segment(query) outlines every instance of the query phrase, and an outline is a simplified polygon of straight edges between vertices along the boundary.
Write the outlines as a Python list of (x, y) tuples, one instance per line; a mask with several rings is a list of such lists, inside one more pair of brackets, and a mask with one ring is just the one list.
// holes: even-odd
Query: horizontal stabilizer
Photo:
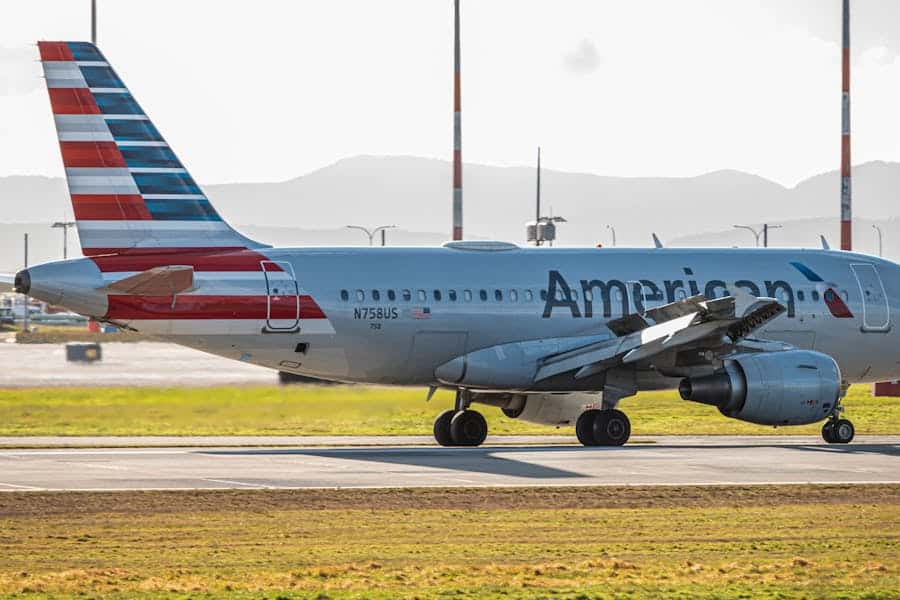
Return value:
[(114, 282), (102, 289), (108, 293), (132, 295), (165, 296), (188, 292), (194, 289), (193, 266), (165, 266), (153, 268)]

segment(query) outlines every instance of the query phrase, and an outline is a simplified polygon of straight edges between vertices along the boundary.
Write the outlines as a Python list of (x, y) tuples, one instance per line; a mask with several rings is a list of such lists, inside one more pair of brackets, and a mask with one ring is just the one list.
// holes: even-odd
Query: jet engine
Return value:
[(687, 378), (680, 383), (679, 392), (683, 399), (716, 406), (724, 416), (763, 425), (803, 425), (823, 420), (832, 411), (839, 397), (841, 384), (840, 370), (834, 359), (823, 353), (801, 350), (790, 350), (781, 352), (740, 354), (724, 359), (724, 368), (710, 375)]
[(564, 394), (475, 394), (473, 401), (500, 407), (505, 416), (535, 424), (554, 426), (573, 425), (577, 420), (580, 414), (586, 410), (600, 408), (602, 397), (598, 394), (574, 393)]

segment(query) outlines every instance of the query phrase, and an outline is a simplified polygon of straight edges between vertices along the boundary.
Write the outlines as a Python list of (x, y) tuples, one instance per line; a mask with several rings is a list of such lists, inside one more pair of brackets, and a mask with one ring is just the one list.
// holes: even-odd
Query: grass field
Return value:
[(306, 491), (140, 492), (0, 495), (0, 594), (18, 598), (131, 597), (160, 598), (479, 598), (642, 599), (647, 598), (896, 599), (900, 583), (900, 486), (779, 486), (715, 488), (598, 488)]
[[(430, 403), (425, 403), (425, 390), (342, 386), (278, 386), (267, 387), (175, 388), (32, 388), (0, 390), (0, 435), (348, 435), (431, 434), (433, 418), (442, 410), (452, 406), (452, 394), (440, 391)], [(675, 392), (648, 392), (624, 400), (619, 406), (630, 415), (634, 435), (672, 434), (819, 434), (820, 425), (775, 428), (752, 425), (723, 417), (715, 408), (681, 400)], [(845, 399), (846, 415), (853, 420), (858, 434), (887, 434), (900, 432), (900, 398), (871, 398), (868, 386), (853, 386)], [(486, 415), (493, 434), (548, 434), (573, 431), (524, 423), (504, 417), (498, 409), (480, 405), (476, 407)]]

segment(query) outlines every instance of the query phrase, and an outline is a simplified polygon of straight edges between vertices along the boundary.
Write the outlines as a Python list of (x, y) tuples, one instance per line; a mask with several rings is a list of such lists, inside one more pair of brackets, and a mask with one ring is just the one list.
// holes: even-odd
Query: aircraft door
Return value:
[(863, 310), (862, 330), (868, 332), (883, 332), (890, 330), (890, 312), (888, 299), (881, 279), (876, 267), (871, 264), (850, 264), (851, 268), (856, 278), (861, 293)]
[(296, 332), (299, 328), (300, 304), (299, 287), (295, 277), (292, 265), (287, 262), (261, 261), (261, 266), (265, 277), (266, 287), (266, 332)]

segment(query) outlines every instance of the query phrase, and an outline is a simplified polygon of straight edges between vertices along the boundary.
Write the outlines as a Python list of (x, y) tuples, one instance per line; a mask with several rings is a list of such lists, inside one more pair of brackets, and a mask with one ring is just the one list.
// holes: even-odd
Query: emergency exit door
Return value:
[(862, 322), (862, 330), (869, 332), (882, 332), (890, 330), (890, 311), (888, 299), (881, 279), (877, 269), (874, 264), (850, 264), (851, 268), (857, 280), (862, 298), (863, 313)]

